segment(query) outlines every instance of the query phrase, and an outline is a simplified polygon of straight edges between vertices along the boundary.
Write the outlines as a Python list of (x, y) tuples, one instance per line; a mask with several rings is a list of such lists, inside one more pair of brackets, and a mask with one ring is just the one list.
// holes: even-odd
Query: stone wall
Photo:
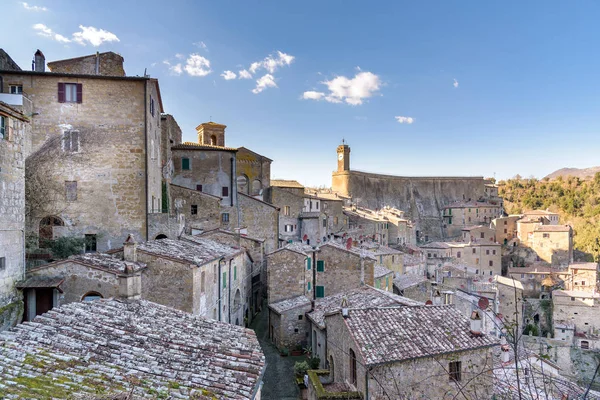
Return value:
[[(37, 235), (40, 221), (47, 216), (56, 216), (62, 219), (64, 226), (55, 235), (80, 236), (93, 233), (97, 238), (97, 251), (103, 251), (121, 245), (129, 233), (133, 233), (137, 240), (146, 239), (146, 187), (147, 151), (145, 121), (147, 100), (144, 96), (146, 80), (141, 78), (78, 78), (47, 75), (28, 75), (6, 74), (4, 80), (22, 83), (24, 92), (28, 93), (33, 100), (34, 123), (32, 131), (34, 152), (27, 160), (28, 212), (27, 228), (31, 235)], [(58, 82), (82, 84), (82, 103), (59, 103), (57, 97)], [(161, 195), (161, 182), (149, 182), (148, 201)], [(66, 199), (66, 181), (76, 185), (76, 198)], [(160, 132), (157, 119), (148, 133), (151, 139), (155, 132)], [(148, 165), (149, 169), (160, 168), (160, 162)], [(148, 171), (149, 176), (156, 176), (156, 172)]]
[[(268, 304), (272, 304), (277, 302), (283, 300), (302, 295), (307, 295), (310, 299), (312, 296), (312, 269), (315, 265), (311, 265), (311, 270), (307, 270), (306, 255), (293, 251), (284, 248), (273, 253), (267, 255), (267, 285), (268, 291), (267, 296)], [(311, 287), (308, 287), (309, 282)]]
[(416, 230), (420, 230), (420, 236), (428, 235), (430, 239), (443, 238), (442, 208), (453, 201), (467, 199), (477, 199), (484, 195), (484, 179), (480, 177), (403, 177), (368, 173), (356, 171), (333, 172), (332, 179), (332, 189), (344, 195), (352, 196), (354, 202), (359, 206), (372, 209), (379, 209), (387, 205), (394, 207), (406, 212), (406, 217), (416, 224)]
[(124, 59), (122, 56), (113, 52), (104, 52), (76, 58), (51, 62), (46, 63), (51, 72), (58, 73), (81, 74), (92, 75), (115, 76), (125, 76), (125, 72), (123, 67)]
[(81, 301), (84, 296), (90, 292), (94, 292), (98, 293), (104, 298), (119, 297), (119, 278), (117, 274), (108, 272), (100, 269), (86, 266), (70, 261), (54, 263), (28, 270), (28, 276), (45, 277), (51, 278), (58, 277), (65, 278), (60, 287), (64, 293), (59, 293), (57, 306), (69, 303)]
[(264, 244), (265, 252), (268, 253), (276, 250), (278, 246), (279, 210), (275, 206), (243, 194), (239, 194), (238, 199), (239, 203), (240, 223), (240, 228), (247, 228), (248, 235), (252, 237), (264, 240)]
[[(329, 296), (361, 286), (361, 282), (364, 278), (364, 284), (374, 286), (374, 268), (375, 260), (367, 258), (362, 259), (359, 255), (353, 252), (329, 245), (325, 245), (320, 247), (317, 259), (324, 262), (324, 272), (317, 271), (316, 276), (315, 287), (324, 286), (324, 296)], [(364, 274), (362, 271), (361, 262), (364, 266)]]
[(0, 116), (4, 117), (5, 125), (5, 136), (0, 138), (0, 263), (0, 316), (0, 331), (16, 324), (22, 318), (18, 311), (23, 308), (18, 306), (21, 301), (21, 294), (14, 287), (15, 283), (24, 278), (25, 268), (24, 260), (25, 242), (25, 160), (31, 139), (31, 128), (27, 118), (16, 110), (0, 104)]
[(284, 347), (290, 350), (294, 349), (298, 345), (305, 347), (308, 341), (308, 335), (310, 326), (305, 314), (311, 310), (311, 305), (309, 304), (289, 310), (288, 310), (279, 315), (271, 310), (270, 311), (271, 322), (272, 320), (279, 319), (276, 324), (278, 327), (277, 338), (274, 342), (278, 348)]
[(554, 232), (534, 231), (532, 236), (531, 247), (536, 253), (540, 259), (554, 266), (566, 267), (569, 263), (573, 261), (573, 246), (572, 231), (569, 227), (568, 231), (560, 232)]
[(21, 69), (7, 53), (2, 49), (0, 49), (0, 70), (9, 70), (20, 71)]
[(600, 303), (592, 298), (591, 292), (587, 298), (579, 297), (571, 297), (567, 295), (559, 295), (553, 294), (552, 300), (553, 306), (553, 321), (567, 321), (575, 324), (576, 331), (588, 333), (597, 333), (600, 328), (600, 321), (597, 319), (600, 314)]
[(244, 194), (255, 196), (262, 195), (261, 191), (270, 186), (270, 180), (271, 160), (263, 156), (253, 152), (243, 147), (240, 147), (236, 156), (236, 163), (237, 177), (243, 177), (246, 185), (237, 189)]
[[(270, 187), (267, 191), (266, 201), (274, 205), (280, 209), (279, 220), (279, 236), (286, 241), (297, 241), (301, 238), (300, 233), (299, 218), (304, 206), (303, 196), (303, 189), (286, 189), (278, 187)], [(286, 232), (285, 225), (292, 225), (292, 231)]]
[[(184, 187), (176, 185), (169, 185), (170, 189), (171, 202), (171, 213), (176, 213), (184, 216), (186, 227), (195, 230), (205, 231), (215, 229), (221, 227), (221, 199), (211, 195)], [(197, 214), (192, 214), (192, 206), (196, 206)]]

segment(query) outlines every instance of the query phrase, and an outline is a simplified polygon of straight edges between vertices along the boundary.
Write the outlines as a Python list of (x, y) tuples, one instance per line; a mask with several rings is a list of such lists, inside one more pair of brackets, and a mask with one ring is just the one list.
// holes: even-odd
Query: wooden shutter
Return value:
[(58, 82), (58, 102), (60, 103), (64, 103), (65, 101), (65, 83), (60, 82), (59, 84)]
[(307, 270), (310, 270), (311, 268), (311, 258), (307, 258)]
[(190, 160), (187, 158), (182, 158), (182, 170), (189, 170), (190, 168)]
[(222, 187), (222, 197), (227, 197), (229, 196), (229, 192), (228, 187)]
[(317, 272), (324, 272), (324, 261), (322, 260), (317, 260)]
[(80, 83), (76, 84), (77, 98), (77, 103), (81, 104), (82, 102), (82, 84), (78, 84)]

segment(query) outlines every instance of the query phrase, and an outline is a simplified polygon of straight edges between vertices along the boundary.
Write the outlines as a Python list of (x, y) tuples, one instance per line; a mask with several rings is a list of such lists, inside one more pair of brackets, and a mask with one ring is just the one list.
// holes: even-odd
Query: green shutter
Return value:
[(234, 280), (237, 280), (237, 266), (234, 266)]
[(389, 277), (386, 277), (386, 291), (389, 287)]
[(324, 286), (316, 286), (316, 297), (319, 298), (323, 298), (324, 296)]
[(378, 289), (380, 289), (380, 280), (377, 280), (376, 283), (375, 287)]
[(311, 282), (308, 282), (307, 285), (307, 290), (310, 291), (311, 291)]
[(182, 170), (190, 170), (190, 162), (189, 158), (182, 158)]
[(227, 286), (227, 281), (226, 272), (223, 272), (223, 288), (226, 288)]
[(307, 258), (307, 270), (310, 270), (311, 268), (311, 258), (309, 258), (311, 257)]
[(317, 272), (324, 272), (324, 261), (322, 260), (317, 260)]

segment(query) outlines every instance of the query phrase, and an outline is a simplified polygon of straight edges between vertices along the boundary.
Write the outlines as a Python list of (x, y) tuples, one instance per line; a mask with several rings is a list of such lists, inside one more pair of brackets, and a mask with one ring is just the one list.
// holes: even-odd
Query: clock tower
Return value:
[(350, 171), (350, 148), (344, 141), (343, 144), (337, 147), (338, 167), (337, 172)]

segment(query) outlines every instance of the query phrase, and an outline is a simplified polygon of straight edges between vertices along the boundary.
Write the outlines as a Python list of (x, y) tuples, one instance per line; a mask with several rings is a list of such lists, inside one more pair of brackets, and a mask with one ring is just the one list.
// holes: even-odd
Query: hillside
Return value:
[(560, 176), (553, 180), (545, 178), (541, 180), (533, 179), (512, 179), (498, 182), (500, 195), (504, 198), (506, 211), (510, 214), (517, 214), (527, 210), (540, 209), (549, 209), (560, 214), (560, 222), (570, 224), (574, 229), (575, 235), (574, 239), (575, 249), (587, 254), (587, 261), (598, 260), (600, 257), (600, 172), (596, 172), (592, 179), (584, 180), (574, 177), (564, 178)]
[(595, 167), (585, 168), (581, 169), (577, 168), (563, 168), (553, 172), (545, 177), (551, 180), (555, 179), (559, 176), (566, 178), (570, 176), (575, 177), (582, 179), (592, 179), (596, 173), (600, 172), (600, 165)]

